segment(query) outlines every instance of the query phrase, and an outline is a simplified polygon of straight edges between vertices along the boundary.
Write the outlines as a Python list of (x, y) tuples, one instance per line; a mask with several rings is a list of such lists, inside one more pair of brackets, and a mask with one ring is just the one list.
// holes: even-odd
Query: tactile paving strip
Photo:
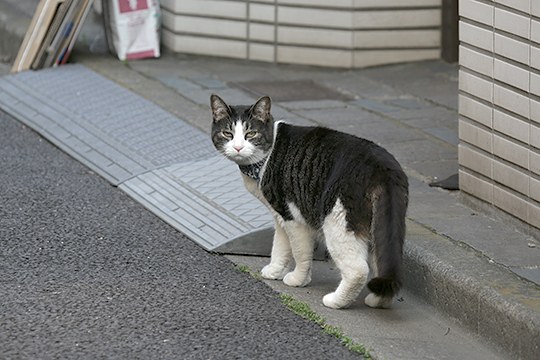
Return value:
[(36, 72), (32, 71), (24, 72), (0, 79), (0, 101), (5, 109), (24, 123), (40, 132), (55, 144), (81, 161), (116, 185), (134, 176), (157, 167), (187, 160), (212, 156), (215, 152), (208, 136), (145, 99), (80, 65), (71, 65)]
[(208, 135), (179, 119), (145, 99), (80, 65), (68, 65), (52, 69), (25, 72), (0, 78), (0, 107), (28, 126), (120, 188), (160, 217), (208, 250), (220, 252), (269, 255), (271, 246), (272, 220), (266, 208), (245, 189), (238, 169), (234, 164), (217, 155)]
[(247, 253), (261, 253), (263, 248), (269, 252), (270, 247), (269, 236), (260, 236), (260, 232), (266, 233), (272, 226), (272, 219), (267, 209), (243, 187), (240, 173), (235, 165), (220, 156), (204, 160), (186, 162), (154, 170), (127, 181), (120, 185), (122, 189), (166, 221), (199, 243), (208, 250), (220, 251), (227, 243), (231, 252), (230, 242), (245, 242), (245, 240), (253, 240), (252, 244), (246, 244), (243, 248), (235, 243), (234, 252)]

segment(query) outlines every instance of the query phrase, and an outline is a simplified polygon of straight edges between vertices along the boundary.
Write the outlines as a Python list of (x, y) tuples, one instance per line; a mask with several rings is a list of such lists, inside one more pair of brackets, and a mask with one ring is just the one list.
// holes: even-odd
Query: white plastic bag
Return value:
[(108, 2), (108, 14), (110, 30), (112, 35), (112, 41), (116, 54), (120, 60), (129, 60), (154, 57), (160, 57), (160, 24), (161, 14), (159, 4), (157, 0), (103, 0)]

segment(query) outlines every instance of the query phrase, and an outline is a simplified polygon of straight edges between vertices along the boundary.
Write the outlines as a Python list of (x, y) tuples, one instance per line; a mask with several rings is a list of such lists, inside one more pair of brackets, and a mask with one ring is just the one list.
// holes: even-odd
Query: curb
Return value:
[(405, 286), (429, 304), (453, 317), (477, 335), (500, 347), (502, 351), (521, 359), (535, 359), (540, 351), (540, 312), (539, 305), (540, 289), (534, 284), (520, 278), (503, 267), (490, 262), (475, 250), (430, 230), (423, 225), (408, 220), (408, 239), (406, 244), (404, 260), (405, 264)]

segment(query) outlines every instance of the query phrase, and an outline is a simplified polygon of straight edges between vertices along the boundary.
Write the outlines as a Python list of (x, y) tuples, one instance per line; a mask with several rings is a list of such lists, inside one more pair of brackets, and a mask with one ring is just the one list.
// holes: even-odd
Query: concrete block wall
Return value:
[(481, 199), (535, 227), (540, 229), (540, 0), (459, 0), (460, 23), (459, 120), (459, 138), (460, 187), (462, 191)]
[(215, 0), (161, 0), (163, 16), (163, 45), (176, 52), (211, 55), (271, 62), (353, 68), (409, 61), (440, 58), (441, 36), (441, 0)]

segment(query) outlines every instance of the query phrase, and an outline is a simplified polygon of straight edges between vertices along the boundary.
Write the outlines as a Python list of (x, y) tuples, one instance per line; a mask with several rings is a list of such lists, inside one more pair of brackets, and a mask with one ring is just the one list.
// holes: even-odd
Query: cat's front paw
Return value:
[(283, 281), (286, 285), (293, 287), (303, 287), (308, 285), (311, 281), (311, 275), (309, 274), (301, 273), (293, 271), (294, 272), (290, 272), (284, 276)]
[(274, 264), (269, 264), (262, 268), (261, 272), (261, 276), (265, 279), (276, 280), (282, 280), (289, 270), (287, 267), (272, 265)]

